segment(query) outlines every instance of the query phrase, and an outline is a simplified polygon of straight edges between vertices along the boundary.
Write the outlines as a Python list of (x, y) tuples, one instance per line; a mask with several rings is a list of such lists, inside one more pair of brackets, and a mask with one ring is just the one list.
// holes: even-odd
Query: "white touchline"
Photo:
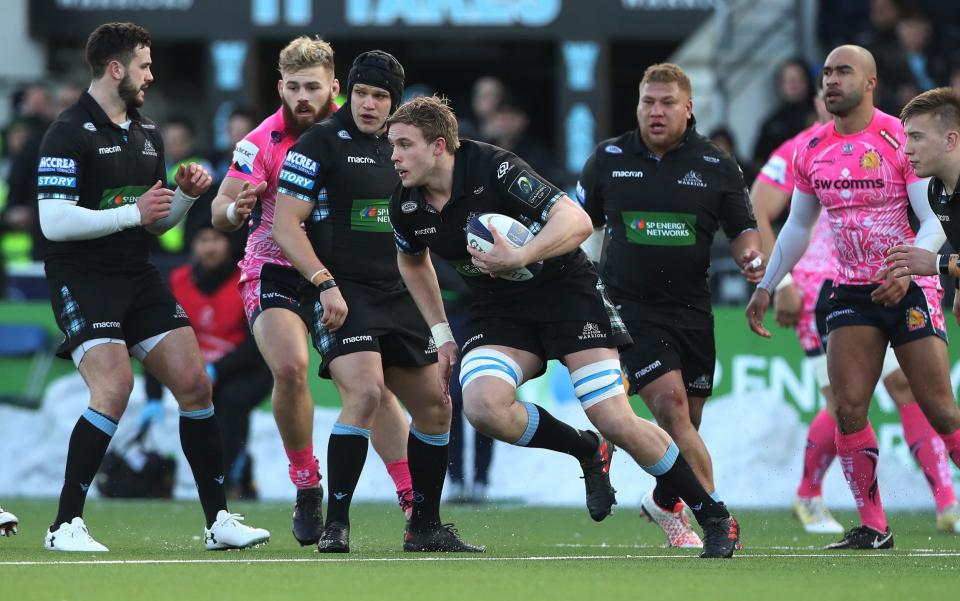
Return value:
[[(463, 557), (435, 556), (395, 558), (360, 558), (354, 559), (342, 558), (290, 558), (210, 559), (101, 560), (51, 561), (0, 561), (0, 567), (7, 566), (82, 565), (143, 565), (240, 564), (313, 563), (379, 563), (402, 562), (486, 562), (521, 561), (535, 562), (558, 561), (623, 560), (688, 560), (697, 559), (697, 555), (586, 555), (582, 556), (537, 556), (515, 557)], [(874, 558), (889, 559), (909, 557), (960, 557), (960, 551), (928, 553), (814, 553), (738, 554), (732, 559), (799, 558), (854, 558), (863, 559)]]

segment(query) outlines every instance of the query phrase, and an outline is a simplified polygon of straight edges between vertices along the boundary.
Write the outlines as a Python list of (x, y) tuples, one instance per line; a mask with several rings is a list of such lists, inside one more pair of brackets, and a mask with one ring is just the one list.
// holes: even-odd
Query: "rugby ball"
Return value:
[[(494, 246), (494, 238), (488, 227), (492, 226), (515, 248), (522, 247), (534, 238), (534, 234), (520, 222), (508, 216), (495, 213), (485, 213), (472, 217), (467, 224), (466, 231), (466, 241), (468, 246), (482, 252), (487, 252)], [(511, 271), (496, 274), (498, 278), (516, 281), (524, 281), (532, 279), (539, 271), (542, 266), (542, 261)]]

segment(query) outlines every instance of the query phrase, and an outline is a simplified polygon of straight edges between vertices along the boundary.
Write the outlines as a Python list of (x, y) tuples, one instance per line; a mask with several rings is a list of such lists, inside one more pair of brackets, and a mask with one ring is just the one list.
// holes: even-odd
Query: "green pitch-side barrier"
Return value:
[[(749, 396), (772, 393), (797, 409), (805, 421), (809, 421), (819, 408), (819, 397), (812, 370), (805, 360), (793, 331), (777, 327), (770, 318), (767, 325), (774, 334), (773, 339), (762, 339), (749, 332), (741, 307), (722, 307), (715, 310), (718, 356), (714, 398), (728, 395)], [(60, 335), (47, 302), (0, 302), (0, 322), (43, 324), (58, 340)], [(524, 386), (524, 393), (539, 402), (568, 401), (566, 374), (554, 364), (545, 376)], [(0, 394), (16, 393), (22, 389), (30, 363), (30, 359), (0, 360)], [(330, 381), (321, 379), (316, 375), (320, 356), (311, 348), (310, 387), (317, 406), (339, 406), (337, 390)], [(898, 418), (895, 407), (881, 390), (875, 398), (871, 411), (871, 418), (877, 424), (897, 422)], [(950, 353), (954, 391), (960, 383), (960, 347), (951, 344)], [(75, 371), (71, 361), (55, 359), (46, 381)], [(960, 340), (960, 330), (949, 313), (946, 320), (951, 340)], [(633, 403), (644, 415), (649, 416), (638, 399), (634, 397)], [(139, 362), (133, 362), (135, 371), (140, 372)]]

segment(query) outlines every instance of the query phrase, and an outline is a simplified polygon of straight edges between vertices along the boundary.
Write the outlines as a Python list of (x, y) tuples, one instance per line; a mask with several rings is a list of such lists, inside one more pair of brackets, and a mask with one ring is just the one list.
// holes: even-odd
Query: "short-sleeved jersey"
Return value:
[(646, 147), (638, 129), (601, 142), (586, 162), (577, 189), (578, 197), (597, 228), (606, 224), (610, 239), (602, 273), (612, 298), (637, 302), (651, 309), (651, 318), (669, 317), (691, 327), (708, 327), (713, 324), (708, 279), (710, 249), (715, 233), (722, 226), (728, 238), (733, 239), (756, 225), (742, 173), (735, 160), (699, 134), (692, 122), (680, 145), (660, 158)]
[[(155, 125), (133, 109), (128, 110), (130, 122), (127, 130), (113, 123), (96, 101), (85, 91), (76, 103), (65, 110), (49, 128), (42, 141), (37, 169), (37, 195), (39, 204), (54, 198), (76, 202), (79, 207), (91, 210), (110, 210), (137, 202), (140, 196), (159, 180), (166, 184), (162, 139)], [(134, 227), (95, 239), (67, 241), (49, 241), (46, 246), (45, 261), (48, 266), (71, 266), (80, 264), (89, 269), (114, 271), (146, 267), (149, 257), (149, 233), (142, 227)]]
[(489, 277), (472, 265), (465, 238), (466, 225), (475, 216), (485, 213), (498, 213), (514, 218), (536, 234), (546, 223), (549, 212), (565, 195), (562, 191), (536, 173), (525, 161), (506, 150), (489, 144), (463, 139), (455, 154), (451, 197), (439, 213), (427, 203), (420, 188), (397, 187), (391, 199), (391, 212), (397, 247), (403, 253), (417, 255), (427, 249), (452, 264), (474, 294), (474, 303), (499, 302), (537, 288), (541, 284), (563, 276), (574, 263), (584, 263), (588, 260), (580, 249), (544, 261), (541, 271), (529, 281), (515, 281)]
[[(836, 249), (827, 211), (822, 211), (819, 217), (806, 252), (794, 267), (791, 273), (809, 282), (821, 282), (826, 279), (832, 279), (836, 277), (837, 266)], [(793, 157), (798, 146), (805, 144), (813, 133), (821, 127), (819, 123), (811, 126), (782, 144), (772, 153), (758, 175), (758, 179), (778, 189), (791, 196), (795, 186), (794, 167)]]
[[(836, 284), (868, 285), (876, 283), (875, 276), (883, 267), (887, 249), (900, 244), (913, 244), (915, 235), (909, 224), (907, 185), (919, 180), (902, 151), (905, 139), (901, 124), (897, 119), (876, 109), (871, 121), (863, 131), (848, 135), (838, 133), (832, 122), (821, 125), (810, 133), (805, 144), (798, 146), (794, 156), (794, 168), (797, 190), (803, 193), (815, 195), (827, 213), (835, 244), (838, 263)], [(920, 286), (936, 286), (935, 278), (914, 278)]]
[(276, 204), (278, 177), (287, 153), (298, 138), (286, 128), (282, 107), (268, 117), (236, 145), (227, 177), (234, 177), (257, 187), (262, 181), (268, 184), (255, 205), (248, 222), (249, 231), (244, 257), (240, 264), (243, 275), (241, 281), (257, 278), (263, 264), (274, 264), (286, 267), (291, 265), (272, 237), (273, 222)]
[(347, 279), (385, 287), (396, 287), (401, 285), (392, 232), (389, 198), (399, 179), (391, 160), (391, 149), (385, 137), (362, 133), (356, 126), (349, 108), (344, 108), (327, 120), (308, 129), (291, 148), (287, 154), (279, 175), (278, 192), (311, 204), (313, 209), (305, 224), (307, 233), (317, 256), (337, 279)]

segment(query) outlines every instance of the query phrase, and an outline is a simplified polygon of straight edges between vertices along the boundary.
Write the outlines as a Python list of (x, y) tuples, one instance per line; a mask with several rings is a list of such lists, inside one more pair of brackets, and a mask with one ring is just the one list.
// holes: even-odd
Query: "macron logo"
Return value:
[(619, 170), (612, 171), (612, 178), (643, 178), (643, 171)]
[(347, 156), (347, 162), (357, 164), (376, 164), (375, 160), (369, 157), (363, 157)]

